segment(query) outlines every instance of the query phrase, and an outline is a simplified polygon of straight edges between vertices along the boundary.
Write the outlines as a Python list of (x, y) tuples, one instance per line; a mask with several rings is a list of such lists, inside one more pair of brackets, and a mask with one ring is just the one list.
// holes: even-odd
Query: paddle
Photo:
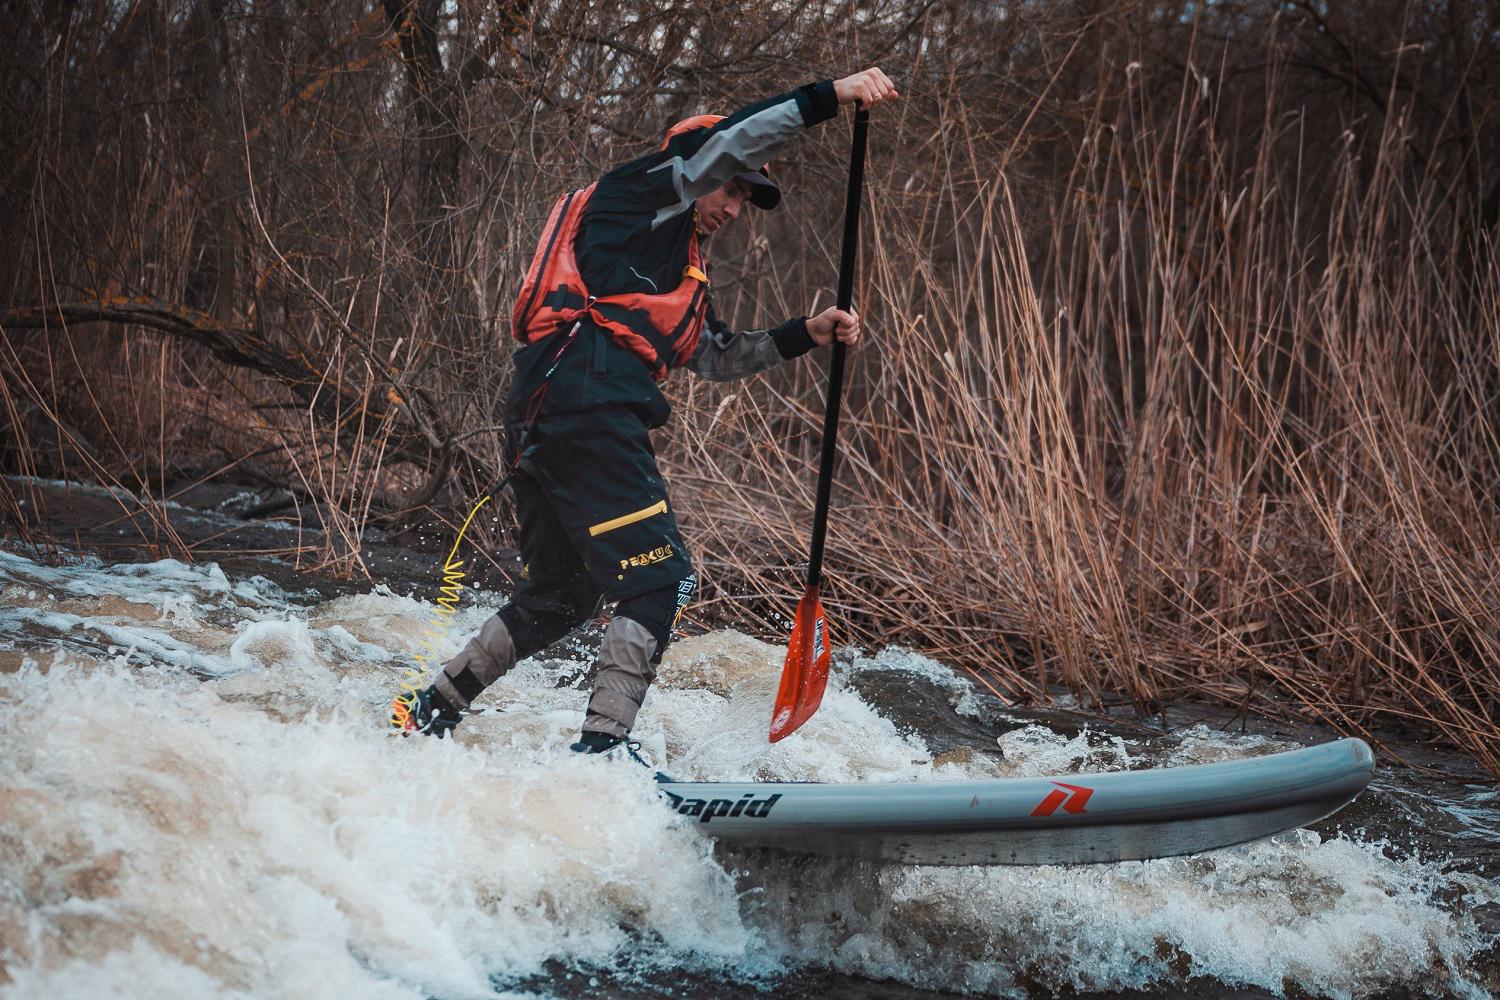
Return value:
[[(830, 661), (828, 633), (819, 591), (842, 389), (845, 345), (834, 337), (806, 588), (798, 607), (772, 715), (769, 740), (773, 743), (785, 738), (810, 719), (820, 705), (826, 685)], [(859, 105), (855, 117), (837, 299), (837, 308), (847, 311), (851, 308), (869, 111)]]

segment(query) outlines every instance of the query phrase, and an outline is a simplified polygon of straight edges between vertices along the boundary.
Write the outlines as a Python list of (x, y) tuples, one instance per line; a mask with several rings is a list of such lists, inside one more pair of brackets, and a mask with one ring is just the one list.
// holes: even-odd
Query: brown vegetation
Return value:
[[(1500, 209), (1500, 46), (1493, 4), (1324, 3), (983, 5), (962, 0), (726, 4), (526, 2), (296, 7), (207, 0), (26, 14), (26, 51), (0, 70), (12, 147), (0, 164), (0, 217), (11, 252), (1, 266), (5, 471), (114, 478), (161, 499), (180, 481), (217, 474), (291, 486), (339, 528), (319, 563), (348, 566), (370, 517), (422, 520), (461, 511), (497, 468), (509, 298), (553, 194), (648, 146), (667, 122), (878, 62), (904, 85), (905, 99), (874, 123), (859, 292), (873, 342), (853, 358), (827, 566), (836, 624), (860, 642), (904, 642), (975, 669), (1007, 697), (1039, 700), (1062, 685), (1092, 702), (1122, 695), (1143, 706), (1187, 694), (1362, 730), (1381, 720), (1425, 725), (1500, 772), (1500, 516), (1500, 273), (1494, 245)], [(746, 385), (715, 386), (680, 377), (664, 454), (707, 585), (704, 606), (770, 629), (799, 588), (820, 427), (820, 366), (804, 363)], [(778, 171), (793, 209), (756, 219), (716, 248), (719, 311), (751, 326), (829, 303), (847, 131), (837, 122), (816, 131)]]

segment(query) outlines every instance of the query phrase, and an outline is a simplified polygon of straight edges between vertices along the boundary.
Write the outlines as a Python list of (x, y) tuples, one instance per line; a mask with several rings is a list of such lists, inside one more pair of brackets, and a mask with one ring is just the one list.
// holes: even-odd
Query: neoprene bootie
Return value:
[(434, 684), (423, 690), (404, 692), (396, 698), (393, 704), (393, 722), (405, 733), (417, 732), (442, 738), (452, 731), (462, 719), (460, 712), (452, 707)]
[(575, 752), (590, 754), (596, 754), (605, 753), (625, 742), (624, 738), (603, 733), (585, 730), (581, 735), (580, 739), (570, 745), (569, 749)]

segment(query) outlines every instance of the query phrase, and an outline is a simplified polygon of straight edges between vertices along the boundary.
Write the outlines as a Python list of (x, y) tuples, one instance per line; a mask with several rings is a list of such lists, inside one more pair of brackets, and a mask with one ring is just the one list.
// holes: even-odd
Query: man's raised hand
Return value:
[(839, 104), (848, 104), (858, 100), (867, 108), (887, 100), (898, 98), (899, 94), (891, 79), (879, 68), (873, 67), (834, 82), (835, 95)]

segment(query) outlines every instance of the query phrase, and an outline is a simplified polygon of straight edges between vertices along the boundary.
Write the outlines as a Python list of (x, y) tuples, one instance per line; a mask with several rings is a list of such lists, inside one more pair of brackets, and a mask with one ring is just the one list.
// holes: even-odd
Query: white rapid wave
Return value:
[[(1205, 977), (1233, 986), (1352, 999), (1390, 988), (1434, 996), (1485, 996), (1493, 986), (1475, 908), (1500, 904), (1496, 885), (1427, 858), (1393, 856), (1380, 841), (1303, 832), (1199, 857), (1083, 868), (920, 868), (721, 852), (660, 803), (647, 773), (635, 765), (568, 754), (587, 695), (582, 660), (529, 660), (492, 688), (453, 741), (395, 738), (383, 728), (387, 703), (431, 613), (428, 604), (383, 590), (325, 601), (257, 578), (231, 580), (213, 564), (104, 565), (88, 559), (52, 567), (0, 552), (0, 997), (456, 997), (545, 994), (549, 966), (625, 968), (651, 982), (683, 972), (765, 983), (804, 967), (977, 994), (1007, 996), (1147, 987)], [(815, 723), (775, 746), (764, 741), (781, 651), (727, 631), (674, 644), (636, 730), (681, 777), (889, 781), (1131, 767), (1129, 743), (1062, 736), (1035, 724), (1003, 735), (1004, 757), (932, 753), (919, 737), (900, 732), (837, 673)], [(850, 656), (846, 670), (906, 670), (942, 687), (963, 715), (978, 713), (968, 682), (941, 664), (896, 649)], [(1181, 741), (1173, 763), (1267, 751), (1266, 741), (1194, 731)], [(499, 602), (469, 593), (444, 653), (451, 653)]]

